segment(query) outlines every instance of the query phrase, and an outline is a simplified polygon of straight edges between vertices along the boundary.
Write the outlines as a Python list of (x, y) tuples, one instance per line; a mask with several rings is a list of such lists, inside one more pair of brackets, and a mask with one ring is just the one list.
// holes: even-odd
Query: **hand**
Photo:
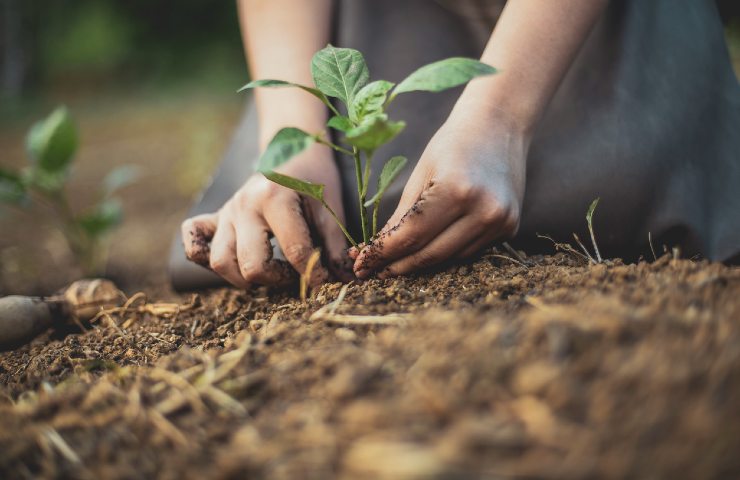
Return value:
[(359, 278), (366, 278), (376, 271), (381, 278), (406, 274), (450, 259), (468, 257), (492, 243), (495, 239), (514, 235), (518, 228), (524, 189), (526, 152), (529, 144), (528, 137), (499, 118), (483, 118), (458, 107), (431, 140), (411, 175), (395, 212), (376, 238), (363, 247), (350, 249), (349, 256), (355, 260), (354, 271)]
[[(254, 284), (279, 286), (292, 283), (306, 268), (306, 264), (315, 247), (312, 237), (312, 232), (318, 236), (325, 250), (323, 257), (328, 259), (333, 275), (341, 276), (343, 266), (347, 265), (345, 237), (333, 219), (317, 201), (303, 197), (293, 191), (269, 181), (260, 173), (251, 176), (240, 190), (216, 213), (201, 215), (186, 220), (181, 227), (186, 256), (190, 260), (211, 269), (233, 285), (240, 288), (248, 288)], [(305, 180), (326, 185), (325, 199), (340, 218), (344, 218), (341, 196), (340, 177), (332, 155), (326, 147), (317, 145), (280, 167), (277, 171)], [(329, 272), (324, 265), (317, 264), (311, 274), (311, 284), (316, 285), (329, 280)], [(288, 262), (272, 258), (272, 247), (269, 240), (271, 234), (275, 236)]]

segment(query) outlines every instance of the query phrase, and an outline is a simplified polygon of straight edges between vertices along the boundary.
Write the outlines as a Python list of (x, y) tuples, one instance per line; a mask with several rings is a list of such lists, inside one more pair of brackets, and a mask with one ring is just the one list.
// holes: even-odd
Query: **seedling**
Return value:
[(594, 212), (599, 202), (600, 198), (596, 198), (590, 205), (586, 215), (586, 219), (592, 242), (598, 263), (602, 263), (602, 258), (596, 242), (592, 221)]
[(26, 138), (26, 144), (30, 165), (22, 170), (13, 170), (0, 167), (0, 204), (28, 210), (35, 205), (45, 207), (53, 212), (68, 245), (86, 274), (90, 275), (99, 273), (104, 259), (104, 239), (121, 220), (122, 212), (120, 203), (113, 195), (115, 191), (131, 182), (136, 176), (136, 170), (129, 165), (112, 170), (102, 182), (98, 201), (81, 212), (74, 212), (70, 205), (66, 189), (74, 156), (78, 146), (78, 135), (77, 130), (66, 108), (60, 106), (46, 118), (32, 126)]
[[(310, 65), (314, 86), (308, 86), (272, 79), (255, 80), (242, 87), (239, 91), (262, 87), (274, 88), (293, 87), (302, 89), (322, 101), (333, 114), (326, 125), (342, 134), (341, 145), (333, 143), (325, 131), (312, 133), (291, 127), (280, 130), (269, 143), (258, 163), (258, 171), (271, 181), (319, 201), (330, 212), (353, 247), (358, 244), (324, 199), (324, 185), (312, 183), (276, 172), (278, 167), (316, 143), (324, 145), (353, 159), (354, 164), (363, 242), (367, 243), (377, 232), (377, 219), (380, 202), (385, 192), (406, 165), (407, 159), (401, 156), (394, 156), (386, 162), (378, 178), (376, 194), (367, 200), (368, 187), (372, 173), (370, 168), (372, 156), (378, 148), (394, 139), (405, 128), (405, 122), (390, 120), (386, 111), (387, 107), (399, 94), (415, 91), (438, 92), (464, 84), (476, 77), (496, 73), (496, 69), (474, 59), (455, 57), (432, 63), (418, 69), (397, 85), (385, 80), (369, 81), (369, 71), (361, 53), (356, 50), (329, 45), (314, 55)], [(335, 107), (329, 97), (339, 100), (339, 108)], [(368, 207), (373, 208), (371, 220), (368, 214)]]

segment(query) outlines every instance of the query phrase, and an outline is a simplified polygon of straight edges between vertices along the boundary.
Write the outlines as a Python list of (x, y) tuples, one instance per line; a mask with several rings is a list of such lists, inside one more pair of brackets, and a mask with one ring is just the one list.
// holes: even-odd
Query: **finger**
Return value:
[(188, 259), (205, 267), (209, 267), (210, 247), (210, 243), (215, 233), (219, 214), (214, 213), (212, 214), (204, 214), (189, 218), (182, 223), (181, 228), (181, 235), (183, 242), (185, 254)]
[(354, 267), (355, 273), (359, 278), (365, 278), (373, 272), (394, 261), (419, 251), (435, 238), (438, 234), (446, 229), (462, 215), (463, 209), (457, 202), (451, 201), (441, 189), (435, 189), (433, 186), (423, 192), (420, 198), (400, 219), (397, 224), (385, 229), (360, 252), (355, 261)]
[(466, 247), (460, 249), (456, 257), (461, 259), (468, 258), (479, 253), (484, 249), (490, 246), (497, 240), (513, 237), (518, 229), (518, 223), (516, 215), (503, 214), (491, 215), (487, 223), (488, 227), (484, 228), (480, 235), (472, 240)]
[(431, 241), (423, 248), (411, 254), (392, 262), (378, 273), (378, 278), (386, 278), (406, 274), (433, 266), (452, 258), (463, 248), (469, 245), (471, 237), (478, 237), (481, 226), (479, 221), (471, 216), (466, 216), (457, 221)]
[[(305, 219), (300, 197), (292, 193), (286, 202), (284, 197), (276, 201), (271, 202), (264, 211), (263, 215), (270, 229), (276, 238), (286, 258), (293, 268), (301, 275), (305, 273), (308, 261), (314, 249), (308, 225)], [(312, 285), (318, 285), (328, 280), (328, 272), (323, 265), (318, 264), (312, 269), (310, 283)]]
[(488, 247), (499, 237), (494, 233), (490, 232), (486, 232), (477, 238), (476, 238), (466, 246), (460, 249), (459, 253), (456, 254), (456, 258), (463, 259), (469, 258), (478, 254), (484, 249)]
[(269, 232), (266, 223), (254, 213), (249, 213), (234, 216), (234, 227), (236, 238), (236, 256), (241, 277), (248, 284), (254, 284), (278, 286), (284, 286), (294, 283), (297, 278), (296, 274), (287, 262), (281, 260), (273, 259), (273, 250), (269, 238)]
[(240, 273), (239, 266), (236, 255), (236, 240), (234, 228), (230, 221), (228, 221), (226, 215), (220, 215), (219, 222), (216, 231), (211, 242), (210, 264), (210, 268), (219, 275), (233, 285), (240, 288), (248, 288), (249, 286)]

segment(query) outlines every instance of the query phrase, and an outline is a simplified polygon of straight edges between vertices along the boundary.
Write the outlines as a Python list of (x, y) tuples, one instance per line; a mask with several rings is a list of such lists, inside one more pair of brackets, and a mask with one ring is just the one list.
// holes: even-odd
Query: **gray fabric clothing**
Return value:
[[(552, 251), (552, 244), (535, 236), (538, 232), (566, 242), (574, 232), (586, 238), (585, 210), (595, 197), (602, 198), (593, 221), (602, 254), (630, 258), (649, 253), (648, 232), (656, 248), (679, 246), (685, 255), (699, 254), (714, 260), (736, 259), (740, 251), (740, 87), (731, 67), (716, 6), (711, 0), (613, 0), (585, 43), (552, 100), (535, 133), (527, 161), (527, 182), (520, 230), (513, 242), (530, 251)], [(372, 78), (398, 82), (420, 65), (451, 56), (479, 57), (503, 5), (501, 1), (385, 0), (348, 0), (337, 2), (333, 43), (339, 46), (356, 48), (364, 53)], [(374, 171), (391, 155), (403, 154), (413, 161), (419, 158), (429, 139), (445, 120), (461, 90), (457, 89), (438, 94), (412, 93), (399, 96), (389, 111), (391, 118), (407, 120), (407, 128), (395, 141), (376, 152)], [(250, 105), (218, 176), (192, 213), (213, 212), (237, 189), (252, 170), (257, 157), (255, 113)], [(350, 215), (357, 211), (353, 163), (342, 158), (337, 160), (342, 174), (346, 212)], [(181, 247), (173, 250), (173, 280), (181, 289), (203, 286), (183, 272), (201, 268), (184, 266)], [(380, 220), (387, 219), (394, 210), (412, 167), (408, 169), (385, 196)], [(350, 217), (351, 230), (359, 232), (359, 219)]]

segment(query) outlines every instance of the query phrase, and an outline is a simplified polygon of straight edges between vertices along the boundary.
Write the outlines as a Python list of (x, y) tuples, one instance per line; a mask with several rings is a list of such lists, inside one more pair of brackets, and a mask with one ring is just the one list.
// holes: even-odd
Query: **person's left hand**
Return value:
[(464, 114), (464, 109), (456, 108), (451, 116), (432, 138), (415, 168), (404, 190), (396, 211), (378, 235), (366, 245), (350, 249), (349, 254), (355, 260), (353, 269), (358, 278), (366, 278), (376, 272), (379, 279), (405, 274), (449, 260), (471, 256), (498, 238), (513, 236), (518, 228), (524, 192), (526, 154), (529, 142), (527, 136), (520, 133), (510, 123), (491, 118), (483, 119)]

